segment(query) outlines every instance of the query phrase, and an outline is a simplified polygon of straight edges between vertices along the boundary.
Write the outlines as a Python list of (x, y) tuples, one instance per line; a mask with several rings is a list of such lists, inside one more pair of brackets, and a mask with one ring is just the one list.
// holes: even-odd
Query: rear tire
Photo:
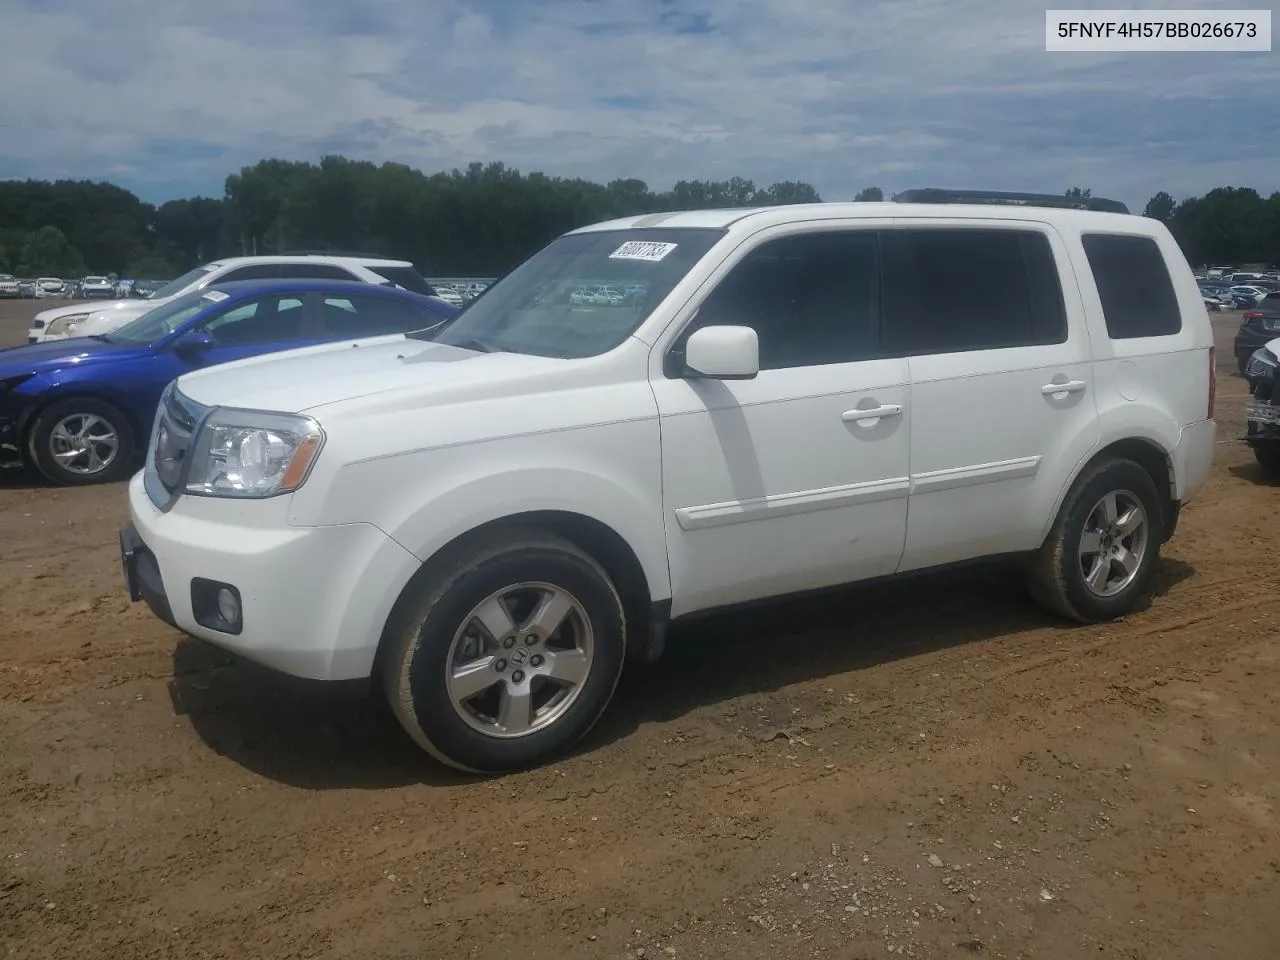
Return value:
[(384, 694), (401, 725), (420, 746), (443, 763), (468, 772), (495, 774), (533, 767), (560, 756), (589, 731), (606, 708), (621, 675), (625, 650), (625, 621), (622, 602), (608, 576), (596, 561), (567, 540), (537, 531), (507, 531), (498, 531), (415, 577), (387, 629), (388, 646), (379, 664)]
[(1162, 500), (1151, 476), (1138, 464), (1124, 459), (1106, 459), (1086, 469), (1073, 485), (1046, 540), (1033, 559), (1027, 573), (1027, 587), (1034, 598), (1053, 613), (1087, 624), (1112, 620), (1132, 612), (1146, 592), (1154, 574), (1166, 521)]
[(135, 434), (126, 416), (111, 404), (93, 398), (79, 397), (55, 402), (38, 414), (29, 431), (26, 455), (42, 475), (55, 484), (73, 486), (110, 482), (126, 478), (132, 471), (135, 449)]

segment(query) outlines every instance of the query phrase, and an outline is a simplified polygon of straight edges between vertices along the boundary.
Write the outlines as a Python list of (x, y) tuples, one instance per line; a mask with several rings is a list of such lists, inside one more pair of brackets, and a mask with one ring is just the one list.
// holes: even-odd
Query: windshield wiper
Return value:
[(472, 338), (453, 344), (449, 345), (468, 350), (472, 350), (485, 353), (509, 352), (498, 346), (476, 338)]

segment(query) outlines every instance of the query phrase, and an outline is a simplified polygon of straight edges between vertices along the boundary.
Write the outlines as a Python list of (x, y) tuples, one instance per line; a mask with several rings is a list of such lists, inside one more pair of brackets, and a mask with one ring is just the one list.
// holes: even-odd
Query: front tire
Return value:
[(1151, 477), (1141, 466), (1129, 460), (1107, 459), (1087, 469), (1073, 485), (1046, 540), (1034, 558), (1028, 571), (1027, 586), (1033, 597), (1050, 611), (1080, 622), (1093, 623), (1112, 620), (1132, 612), (1146, 592), (1155, 571), (1165, 523), (1163, 502)]
[(28, 433), (27, 455), (40, 473), (53, 483), (68, 486), (110, 482), (124, 478), (131, 470), (135, 449), (134, 431), (125, 415), (111, 404), (91, 398), (71, 398), (50, 405), (38, 414)]
[(421, 747), (445, 764), (469, 772), (497, 774), (536, 766), (563, 754), (592, 728), (611, 699), (624, 663), (625, 620), (622, 603), (607, 574), (595, 560), (565, 539), (535, 531), (499, 531), (424, 573), (407, 590), (422, 589), (421, 597), (406, 597), (389, 627), (387, 655), (380, 662), (382, 688), (400, 724)]

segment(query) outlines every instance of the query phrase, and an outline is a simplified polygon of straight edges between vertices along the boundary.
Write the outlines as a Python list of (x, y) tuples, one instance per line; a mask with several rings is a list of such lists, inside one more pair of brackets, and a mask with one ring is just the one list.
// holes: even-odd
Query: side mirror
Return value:
[(685, 343), (685, 366), (691, 375), (710, 379), (731, 380), (753, 379), (759, 373), (758, 338), (755, 329), (744, 326), (719, 325), (705, 327), (693, 333)]
[(188, 355), (199, 354), (213, 347), (214, 341), (207, 332), (199, 330), (191, 330), (179, 337), (174, 344), (174, 351), (180, 354)]

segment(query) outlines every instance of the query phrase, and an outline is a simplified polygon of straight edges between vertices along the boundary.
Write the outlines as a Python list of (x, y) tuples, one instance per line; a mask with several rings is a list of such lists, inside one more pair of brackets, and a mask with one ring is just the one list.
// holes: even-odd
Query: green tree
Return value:
[(1172, 219), (1175, 210), (1176, 204), (1172, 197), (1164, 191), (1159, 191), (1145, 205), (1143, 216), (1167, 223)]
[(1067, 199), (1076, 200), (1086, 200), (1091, 198), (1092, 194), (1092, 189), (1076, 187), (1074, 186), (1067, 189), (1064, 194)]
[(181, 273), (162, 253), (152, 251), (146, 254), (132, 264), (126, 274), (129, 278), (137, 280), (162, 280), (174, 278)]
[(33, 276), (80, 277), (86, 272), (85, 263), (80, 253), (69, 241), (65, 234), (55, 226), (44, 226), (33, 233), (22, 248), (18, 272)]
[(875, 186), (862, 189), (854, 198), (855, 202), (878, 202), (884, 200), (884, 195), (882, 189)]

